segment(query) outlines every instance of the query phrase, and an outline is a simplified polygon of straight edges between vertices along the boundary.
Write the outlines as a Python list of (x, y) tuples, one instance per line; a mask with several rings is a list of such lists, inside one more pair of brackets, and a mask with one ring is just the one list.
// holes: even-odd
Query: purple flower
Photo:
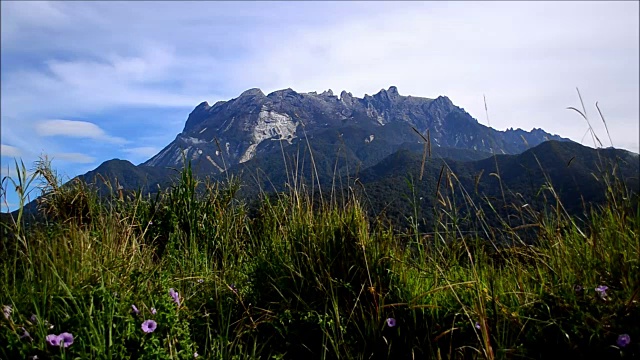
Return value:
[(154, 316), (157, 312), (156, 309), (152, 307), (151, 310), (151, 312)]
[(30, 321), (35, 324), (35, 322), (36, 324), (38, 320), (36, 315), (34, 314), (32, 314), (31, 318), (30, 316)]
[(31, 341), (32, 339), (30, 335), (27, 330), (23, 327), (21, 327), (23, 333), (20, 337), (21, 340), (27, 340)]
[(619, 334), (617, 341), (617, 345), (620, 347), (625, 347), (631, 342), (630, 337), (628, 334), (621, 334), (620, 336)]
[(391, 327), (391, 328), (396, 326), (396, 320), (393, 318), (387, 318), (386, 321), (387, 326)]
[(48, 334), (45, 339), (50, 346), (59, 346), (60, 344), (60, 340), (58, 336), (59, 335), (52, 334)]
[(135, 305), (130, 306), (132, 307), (132, 311), (135, 315), (139, 315), (140, 311), (138, 309)]
[(481, 329), (481, 326), (479, 322), (476, 322), (475, 325), (476, 330), (477, 329)]
[(196, 281), (200, 284), (202, 284), (204, 281), (204, 279), (199, 279)]
[(583, 289), (584, 288), (580, 285), (575, 285), (574, 287), (574, 291), (577, 293), (581, 293)]
[(174, 302), (179, 305), (180, 304), (179, 293), (172, 288), (170, 288), (169, 293), (171, 297), (172, 297)]
[(58, 341), (60, 346), (65, 348), (73, 344), (74, 339), (73, 335), (67, 332), (65, 332), (58, 335)]
[(200, 355), (196, 352), (194, 352), (193, 357), (196, 358)]
[(602, 299), (605, 299), (607, 295), (606, 292), (608, 290), (608, 286), (604, 285), (601, 285), (597, 287), (596, 286), (595, 290)]
[(145, 320), (142, 324), (142, 330), (146, 333), (150, 333), (154, 331), (157, 327), (157, 323), (153, 320)]

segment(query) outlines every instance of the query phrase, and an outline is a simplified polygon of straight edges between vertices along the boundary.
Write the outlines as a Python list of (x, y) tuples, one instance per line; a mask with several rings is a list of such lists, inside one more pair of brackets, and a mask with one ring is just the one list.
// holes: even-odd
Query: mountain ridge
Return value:
[(290, 88), (274, 91), (266, 95), (258, 88), (248, 89), (235, 98), (225, 101), (219, 101), (212, 105), (205, 101), (200, 103), (189, 115), (183, 129), (170, 144), (142, 164), (152, 166), (181, 166), (183, 159), (205, 163), (211, 172), (224, 172), (225, 166), (246, 162), (262, 151), (266, 141), (280, 141), (291, 144), (294, 139), (328, 128), (339, 128), (344, 125), (358, 124), (365, 127), (375, 126), (380, 127), (399, 122), (408, 124), (424, 135), (428, 132), (435, 146), (440, 146), (510, 154), (519, 153), (546, 140), (569, 140), (535, 128), (530, 131), (508, 129), (502, 132), (481, 124), (463, 109), (457, 106), (446, 96), (439, 96), (434, 99), (400, 95), (396, 86), (391, 86), (388, 90), (382, 89), (374, 95), (365, 94), (363, 98), (355, 97), (343, 90), (338, 97), (330, 89), (319, 94), (315, 92), (299, 93)]
[[(538, 183), (528, 178), (532, 174), (542, 178), (543, 174), (532, 169), (531, 153), (544, 153), (543, 163), (548, 162), (556, 179), (559, 173), (577, 183), (576, 176), (585, 177), (597, 170), (593, 164), (594, 154), (603, 154), (602, 149), (592, 149), (534, 127), (531, 131), (510, 128), (502, 132), (481, 124), (444, 95), (433, 99), (400, 95), (396, 87), (358, 98), (343, 90), (337, 97), (331, 89), (321, 92), (299, 93), (289, 88), (265, 94), (258, 88), (247, 89), (236, 98), (211, 104), (205, 101), (197, 105), (188, 116), (182, 132), (155, 156), (136, 166), (125, 160), (113, 159), (76, 178), (96, 186), (101, 195), (120, 188), (151, 193), (169, 187), (186, 163), (191, 163), (195, 176), (212, 178), (215, 182), (235, 175), (250, 186), (244, 195), (253, 196), (263, 190), (284, 191), (290, 183), (293, 168), (298, 178), (311, 185), (321, 184), (323, 189), (356, 176), (368, 186), (388, 188), (380, 197), (395, 193), (402, 177), (424, 166), (419, 164), (426, 160), (426, 171), (436, 171), (432, 163), (446, 161), (451, 163), (469, 185), (470, 178), (484, 171), (488, 175), (497, 161), (501, 174), (520, 190), (521, 182)], [(572, 167), (579, 175), (568, 173), (560, 164), (571, 162), (567, 154), (577, 158)], [(635, 156), (625, 171), (635, 174), (638, 155), (628, 152)], [(592, 193), (598, 187), (585, 180), (585, 190)], [(617, 158), (632, 156), (617, 150), (610, 150)], [(487, 185), (479, 181), (480, 187)]]

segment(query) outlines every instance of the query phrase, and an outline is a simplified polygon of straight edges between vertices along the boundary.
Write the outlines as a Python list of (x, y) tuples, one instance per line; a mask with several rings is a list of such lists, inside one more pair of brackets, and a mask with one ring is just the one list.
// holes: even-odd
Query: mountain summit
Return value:
[[(205, 102), (198, 105), (189, 115), (183, 130), (169, 145), (142, 165), (180, 167), (184, 158), (216, 172), (222, 172), (230, 166), (246, 162), (276, 144), (288, 145), (300, 138), (335, 129), (337, 134), (345, 127), (364, 129), (370, 133), (362, 141), (370, 142), (375, 141), (374, 133), (386, 133), (414, 128), (423, 134), (429, 133), (433, 146), (471, 150), (490, 153), (518, 154), (547, 140), (568, 140), (536, 129), (529, 132), (519, 129), (515, 130), (499, 131), (483, 125), (444, 95), (433, 99), (400, 95), (396, 87), (392, 86), (373, 95), (366, 95), (362, 98), (354, 97), (344, 90), (337, 97), (330, 89), (319, 94), (315, 92), (299, 93), (289, 88), (272, 92), (266, 96), (260, 89), (255, 88), (244, 91), (239, 97), (226, 101), (218, 101), (212, 106)], [(400, 137), (388, 134), (399, 145), (404, 142), (420, 141), (417, 135)]]

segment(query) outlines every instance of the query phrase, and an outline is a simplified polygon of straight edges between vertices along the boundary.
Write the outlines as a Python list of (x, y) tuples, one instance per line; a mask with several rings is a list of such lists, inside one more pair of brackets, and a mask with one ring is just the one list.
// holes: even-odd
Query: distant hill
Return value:
[[(407, 181), (412, 178), (416, 191), (416, 199), (420, 199), (418, 207), (424, 219), (433, 220), (433, 210), (438, 203), (437, 189), (448, 197), (452, 195), (446, 176), (448, 169), (457, 176), (453, 179), (455, 197), (462, 213), (468, 212), (467, 201), (463, 196), (460, 184), (474, 202), (487, 213), (493, 212), (486, 205), (488, 199), (505, 217), (520, 210), (513, 208), (506, 212), (505, 205), (533, 206), (539, 210), (544, 202), (555, 204), (555, 200), (549, 191), (542, 191), (547, 182), (552, 185), (567, 212), (573, 215), (582, 215), (587, 206), (604, 203), (606, 185), (602, 176), (606, 173), (611, 174), (614, 168), (617, 179), (623, 182), (636, 197), (640, 191), (640, 159), (638, 155), (625, 150), (609, 149), (594, 149), (572, 142), (548, 141), (517, 155), (499, 155), (476, 161), (457, 161), (434, 158), (428, 159), (425, 163), (423, 179), (419, 182), (422, 160), (420, 153), (404, 150), (398, 151), (361, 173), (359, 178), (370, 201), (370, 209), (373, 214), (385, 213), (397, 224), (409, 225), (405, 217), (413, 214), (413, 204), (406, 199), (411, 193)], [(442, 179), (440, 173), (446, 174)], [(506, 193), (503, 199), (502, 190)]]

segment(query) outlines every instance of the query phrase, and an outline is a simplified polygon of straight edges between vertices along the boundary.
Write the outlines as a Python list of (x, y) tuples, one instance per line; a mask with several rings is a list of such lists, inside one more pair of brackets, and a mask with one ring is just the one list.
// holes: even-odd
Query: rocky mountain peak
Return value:
[(333, 97), (334, 95), (333, 91), (330, 89), (329, 89), (325, 91), (320, 94), (320, 96), (325, 97)]
[(387, 91), (388, 95), (394, 97), (399, 97), (400, 95), (396, 86), (390, 86), (388, 90)]
[(388, 90), (382, 89), (376, 94), (372, 96), (374, 99), (385, 102), (394, 102), (400, 98), (401, 97), (398, 92), (397, 87), (393, 86), (391, 86)]
[(455, 107), (455, 106), (451, 100), (446, 96), (442, 96), (442, 95), (436, 98), (433, 103), (434, 103), (438, 106), (442, 106), (451, 108)]
[(340, 100), (344, 102), (348, 105), (350, 105), (354, 102), (353, 97), (351, 93), (344, 90), (343, 90), (340, 95)]
[[(358, 128), (366, 133), (365, 138), (375, 142), (384, 138), (384, 134), (400, 127), (413, 128), (424, 134), (428, 129), (435, 146), (490, 152), (491, 146), (505, 153), (517, 153), (548, 139), (561, 139), (536, 128), (531, 132), (501, 132), (483, 125), (444, 95), (433, 99), (400, 95), (396, 86), (391, 86), (371, 96), (366, 94), (363, 98), (354, 97), (348, 91), (341, 91), (339, 98), (329, 89), (321, 93), (299, 93), (290, 88), (271, 92), (267, 96), (258, 88), (246, 90), (237, 98), (224, 102), (218, 102), (212, 107), (206, 102), (202, 102), (190, 113), (184, 130), (172, 143), (145, 164), (156, 166), (177, 166), (183, 157), (199, 162), (220, 173), (224, 167), (246, 162), (283, 144), (292, 144), (298, 136), (298, 127), (303, 124), (308, 135), (333, 133), (333, 129), (345, 127)], [(409, 136), (396, 136), (397, 144), (417, 141), (411, 131)], [(375, 141), (371, 137), (375, 131)]]
[(189, 128), (197, 126), (197, 124), (203, 121), (208, 117), (209, 111), (211, 107), (207, 101), (204, 101), (197, 106), (189, 115), (187, 121), (183, 130), (183, 132)]
[(252, 88), (243, 92), (240, 96), (242, 99), (242, 97), (261, 96), (265, 96), (263, 92), (258, 88)]
[(267, 95), (267, 98), (272, 99), (282, 99), (288, 97), (298, 97), (300, 94), (290, 88), (274, 91), (271, 93)]
[(210, 106), (208, 102), (206, 101), (204, 101), (198, 105), (194, 110), (195, 111), (199, 111), (203, 110), (204, 111), (208, 111), (210, 108)]

